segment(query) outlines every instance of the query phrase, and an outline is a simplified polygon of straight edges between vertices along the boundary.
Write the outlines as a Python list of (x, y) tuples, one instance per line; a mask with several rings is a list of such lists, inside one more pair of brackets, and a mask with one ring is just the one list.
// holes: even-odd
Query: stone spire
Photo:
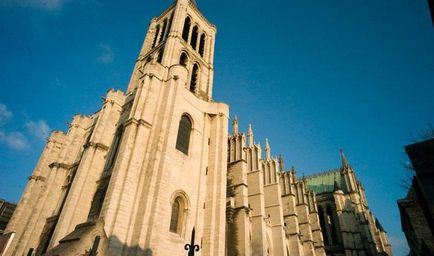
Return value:
[(296, 169), (295, 166), (292, 166), (291, 169), (291, 174), (292, 172), (295, 176), (296, 173)]
[(286, 172), (285, 171), (284, 159), (282, 155), (279, 155), (278, 161), (279, 163), (279, 171), (282, 173)]
[(233, 134), (236, 135), (239, 133), (238, 124), (238, 119), (236, 115), (235, 116), (232, 124), (233, 128)]
[(292, 182), (295, 182), (296, 180), (296, 170), (295, 166), (292, 166), (291, 169), (290, 173), (292, 180)]
[(341, 165), (342, 169), (346, 169), (350, 168), (350, 166), (346, 157), (342, 149), (340, 149), (341, 159), (342, 167)]
[(266, 158), (267, 160), (271, 159), (270, 146), (267, 138), (265, 141), (265, 146)]
[(248, 145), (249, 147), (253, 147), (254, 143), (253, 137), (254, 139), (254, 137), (252, 129), (252, 125), (250, 124), (249, 123), (247, 135), (248, 139)]

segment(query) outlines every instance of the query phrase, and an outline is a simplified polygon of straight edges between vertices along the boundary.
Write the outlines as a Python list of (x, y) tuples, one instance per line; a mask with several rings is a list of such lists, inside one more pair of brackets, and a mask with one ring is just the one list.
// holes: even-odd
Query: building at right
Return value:
[(411, 162), (411, 167), (414, 172), (414, 176), (412, 177), (411, 186), (406, 197), (397, 201), (400, 212), (402, 228), (404, 232), (410, 247), (410, 255), (434, 255), (434, 166), (434, 139), (430, 139), (424, 141), (406, 146), (405, 149)]
[(387, 237), (387, 233), (369, 208), (364, 189), (342, 151), (341, 152), (341, 166), (333, 170), (319, 173), (311, 176), (298, 176), (294, 167), (286, 169), (283, 157), (272, 157), (269, 141), (265, 142), (265, 157), (262, 157), (262, 147), (254, 142), (253, 135), (253, 130), (250, 125), (246, 134), (239, 131), (237, 117), (233, 123), (233, 131), (228, 140), (228, 149), (226, 229), (226, 256), (247, 255), (329, 256), (363, 256), (392, 255), (392, 249)]

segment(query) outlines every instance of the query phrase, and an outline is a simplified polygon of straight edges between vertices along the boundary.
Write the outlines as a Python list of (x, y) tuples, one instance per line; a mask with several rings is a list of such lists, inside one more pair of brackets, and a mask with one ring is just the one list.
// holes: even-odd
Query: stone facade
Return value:
[(392, 255), (391, 247), (388, 241), (386, 233), (379, 222), (369, 210), (363, 187), (357, 179), (353, 171), (342, 152), (342, 165), (339, 169), (307, 177), (297, 178), (295, 167), (290, 170), (285, 169), (283, 157), (272, 157), (269, 142), (265, 141), (265, 155), (263, 159), (260, 145), (254, 143), (252, 127), (249, 126), (247, 134), (239, 132), (237, 118), (233, 122), (233, 133), (228, 140), (228, 146), (227, 217), (226, 237), (227, 241), (226, 255), (348, 255), (364, 256), (369, 255)]
[[(377, 255), (384, 252), (391, 256), (385, 233), (376, 227), (367, 206), (361, 186), (347, 194), (339, 190), (327, 195), (324, 200), (309, 187), (309, 179), (297, 179), (294, 169), (286, 172), (282, 159), (272, 158), (268, 141), (265, 146), (265, 157), (262, 157), (261, 146), (254, 143), (251, 126), (246, 136), (238, 131), (238, 121), (234, 120), (233, 133), (228, 136), (229, 106), (212, 101), (214, 48), (216, 29), (199, 11), (195, 2), (188, 0), (178, 0), (158, 17), (152, 20), (134, 69), (126, 92), (109, 90), (99, 111), (90, 116), (75, 115), (67, 132), (53, 132), (36, 166), (6, 231), (13, 236), (4, 255), (23, 255), (31, 251), (36, 255), (88, 255), (93, 248), (100, 255), (185, 255), (184, 246), (190, 239), (193, 228), (196, 232), (196, 240), (200, 248), (199, 255), (215, 256), (228, 255), (325, 255), (330, 252), (340, 255)], [(332, 203), (334, 212), (339, 217), (342, 246), (335, 252), (324, 239), (324, 232), (330, 230), (321, 223), (320, 205), (326, 202)]]

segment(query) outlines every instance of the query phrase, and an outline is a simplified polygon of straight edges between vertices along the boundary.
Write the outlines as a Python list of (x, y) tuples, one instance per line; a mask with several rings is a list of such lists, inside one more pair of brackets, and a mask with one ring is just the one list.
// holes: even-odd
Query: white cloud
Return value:
[(49, 126), (45, 120), (40, 120), (36, 121), (28, 121), (25, 123), (25, 127), (26, 127), (28, 132), (37, 138), (41, 140), (46, 140), (49, 136), (50, 131), (50, 127)]
[(114, 54), (112, 49), (110, 45), (106, 44), (100, 44), (99, 46), (101, 50), (102, 51), (100, 56), (98, 58), (98, 62), (104, 64), (108, 64), (113, 62), (114, 60)]
[(61, 10), (64, 5), (71, 0), (3, 0), (1, 4), (16, 5), (23, 7), (30, 7), (39, 9), (47, 11), (57, 11)]
[(0, 103), (0, 126), (4, 124), (13, 116), (12, 112), (9, 111), (5, 105)]
[(4, 131), (0, 131), (0, 143), (5, 144), (11, 148), (17, 150), (21, 150), (29, 148), (29, 145), (27, 140), (23, 134), (19, 132), (17, 132), (5, 133)]

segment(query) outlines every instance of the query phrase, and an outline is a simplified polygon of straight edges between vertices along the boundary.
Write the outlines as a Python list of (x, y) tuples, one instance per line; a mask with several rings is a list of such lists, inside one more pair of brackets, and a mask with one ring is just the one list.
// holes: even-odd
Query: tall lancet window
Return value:
[(199, 73), (199, 66), (196, 64), (194, 64), (191, 77), (190, 84), (190, 91), (194, 93), (195, 93), (196, 89), (197, 89), (197, 85)]
[(191, 40), (190, 44), (192, 47), (192, 48), (196, 50), (197, 46), (198, 32), (198, 27), (196, 26), (194, 26), (192, 32)]
[(199, 49), (199, 53), (202, 57), (204, 56), (205, 44), (206, 39), (206, 35), (204, 33), (201, 35)]
[(91, 208), (88, 215), (88, 220), (94, 220), (98, 218), (100, 214), (109, 184), (112, 171), (115, 164), (121, 143), (123, 132), (123, 127), (120, 127), (117, 131), (110, 150), (106, 164), (104, 168), (104, 173), (98, 183), (97, 189), (93, 197)]
[(191, 25), (191, 21), (190, 17), (186, 17), (184, 24), (183, 33), (182, 32), (182, 37), (187, 43), (188, 41), (188, 39)]
[(162, 29), (159, 40), (158, 40), (160, 44), (163, 40), (164, 42), (166, 32), (167, 24), (167, 19), (165, 19), (162, 26)]
[(192, 129), (192, 123), (190, 119), (187, 115), (184, 114), (181, 118), (180, 122), (179, 123), (179, 127), (178, 131), (176, 144), (176, 148), (185, 154), (188, 155), (190, 140), (191, 133)]
[(160, 30), (160, 25), (157, 25), (154, 39), (152, 47), (153, 48), (157, 45), (157, 41), (159, 36)]

